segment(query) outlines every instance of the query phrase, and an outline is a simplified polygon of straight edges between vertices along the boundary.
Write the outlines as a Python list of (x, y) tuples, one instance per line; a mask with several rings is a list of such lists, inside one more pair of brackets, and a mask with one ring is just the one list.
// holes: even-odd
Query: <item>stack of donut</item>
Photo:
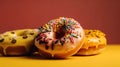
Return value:
[(102, 32), (98, 30), (83, 30), (83, 29), (79, 22), (73, 19), (74, 18), (59, 17), (59, 18), (51, 20), (46, 24), (37, 29), (24, 29), (18, 30), (8, 31), (4, 33), (0, 34), (0, 54), (2, 55), (9, 56), (13, 56), (26, 55), (33, 52), (33, 48), (31, 47), (35, 46), (37, 48), (38, 52), (39, 55), (46, 58), (66, 58), (73, 55), (92, 55), (100, 53), (105, 47), (106, 45), (106, 41), (105, 34)]

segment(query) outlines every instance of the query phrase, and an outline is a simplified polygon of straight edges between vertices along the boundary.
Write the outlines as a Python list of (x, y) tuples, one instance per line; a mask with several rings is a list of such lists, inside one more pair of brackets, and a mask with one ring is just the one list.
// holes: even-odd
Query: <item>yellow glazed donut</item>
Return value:
[(106, 38), (104, 33), (99, 30), (84, 30), (85, 32), (85, 40), (83, 45), (80, 49), (76, 54), (77, 55), (92, 55), (97, 54), (104, 50), (106, 46), (107, 42)]
[(74, 55), (81, 47), (84, 39), (84, 32), (80, 24), (75, 20), (71, 18), (61, 17), (60, 18), (54, 19), (50, 21), (46, 24), (43, 26), (39, 28), (40, 32), (37, 36), (35, 40), (35, 45), (39, 50), (40, 55), (47, 58), (66, 58), (66, 57)]
[(31, 46), (34, 44), (34, 39), (35, 37), (38, 33), (38, 29), (20, 29), (22, 30), (18, 30), (8, 31), (2, 34), (0, 34), (0, 54), (5, 55), (24, 55), (29, 53), (30, 51)]

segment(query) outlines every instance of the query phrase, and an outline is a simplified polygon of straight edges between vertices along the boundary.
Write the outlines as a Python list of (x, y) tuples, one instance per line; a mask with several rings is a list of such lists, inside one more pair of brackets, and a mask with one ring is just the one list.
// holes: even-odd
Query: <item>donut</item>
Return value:
[(25, 55), (29, 53), (30, 51), (31, 46), (34, 44), (34, 39), (38, 33), (38, 29), (21, 29), (17, 30), (7, 31), (1, 34), (0, 35), (0, 55), (11, 56), (16, 55), (14, 56), (21, 55)]
[(88, 29), (84, 30), (85, 32), (85, 40), (81, 48), (80, 49), (76, 54), (77, 55), (95, 55), (100, 53), (105, 49), (107, 42), (107, 40), (105, 36), (105, 33), (101, 32), (103, 31), (97, 30), (89, 30)]
[(38, 48), (39, 52), (40, 55), (46, 58), (66, 58), (75, 54), (81, 47), (83, 43), (84, 39), (84, 32), (82, 27), (79, 22), (78, 22), (72, 18), (63, 17), (59, 17), (59, 18), (51, 20), (46, 24), (42, 26), (39, 28), (39, 32), (40, 32), (35, 39), (35, 46)]

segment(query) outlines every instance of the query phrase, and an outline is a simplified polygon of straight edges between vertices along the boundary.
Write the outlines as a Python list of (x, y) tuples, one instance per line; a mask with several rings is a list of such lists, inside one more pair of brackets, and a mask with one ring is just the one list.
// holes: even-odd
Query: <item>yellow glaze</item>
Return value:
[[(3, 37), (4, 41), (2, 42), (0, 42), (0, 45), (3, 49), (5, 56), (6, 54), (6, 48), (9, 46), (24, 46), (27, 50), (28, 52), (30, 47), (32, 44), (33, 46), (34, 41), (33, 43), (35, 37), (38, 33), (38, 30), (36, 29), (22, 29), (18, 30), (8, 31), (7, 32), (0, 34), (0, 38), (2, 39)], [(11, 43), (12, 39), (15, 39), (16, 41), (16, 43)], [(24, 40), (23, 36), (27, 36), (26, 40), (25, 38)]]
[(104, 47), (107, 43), (107, 41), (104, 33), (99, 30), (84, 30), (85, 32), (85, 38), (84, 45), (81, 47), (87, 49), (90, 47), (94, 47), (95, 45), (96, 49), (99, 45), (104, 45)]

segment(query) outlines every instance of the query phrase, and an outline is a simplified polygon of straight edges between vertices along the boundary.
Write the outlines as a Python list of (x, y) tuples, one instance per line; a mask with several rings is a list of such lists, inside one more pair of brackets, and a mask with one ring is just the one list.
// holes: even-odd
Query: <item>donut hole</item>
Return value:
[(61, 39), (64, 35), (65, 37), (65, 31), (62, 27), (58, 29), (57, 30), (55, 33), (55, 39)]

